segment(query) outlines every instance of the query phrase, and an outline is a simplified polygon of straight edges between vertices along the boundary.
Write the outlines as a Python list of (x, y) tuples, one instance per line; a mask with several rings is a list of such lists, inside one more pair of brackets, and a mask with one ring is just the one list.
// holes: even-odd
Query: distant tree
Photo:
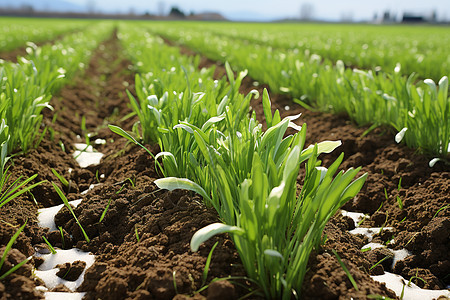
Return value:
[(300, 12), (300, 19), (305, 21), (309, 21), (313, 19), (314, 13), (314, 8), (313, 4), (309, 3), (304, 3), (301, 5)]
[(180, 18), (184, 18), (185, 16), (184, 12), (181, 11), (178, 7), (174, 6), (173, 6), (170, 11), (169, 15), (173, 17)]

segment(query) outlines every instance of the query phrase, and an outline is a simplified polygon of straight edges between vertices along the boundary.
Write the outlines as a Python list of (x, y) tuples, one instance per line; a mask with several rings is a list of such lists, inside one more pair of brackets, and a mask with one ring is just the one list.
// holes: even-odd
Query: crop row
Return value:
[(336, 113), (344, 112), (359, 125), (376, 127), (382, 125), (392, 126), (399, 132), (398, 141), (403, 134), (408, 146), (439, 157), (447, 157), (450, 145), (450, 99), (448, 95), (448, 79), (445, 75), (439, 82), (439, 88), (431, 78), (419, 82), (412, 73), (408, 78), (401, 73), (402, 66), (398, 63), (393, 72), (388, 73), (372, 70), (367, 71), (347, 68), (341, 59), (336, 62), (322, 59), (319, 55), (291, 50), (276, 49), (272, 47), (250, 44), (238, 39), (217, 35), (207, 30), (200, 32), (185, 27), (182, 31), (179, 27), (159, 26), (148, 27), (151, 31), (179, 42), (215, 60), (227, 61), (241, 69), (248, 69), (251, 76), (255, 79), (269, 84), (272, 89), (281, 93), (288, 93), (298, 99), (294, 100), (307, 108)]
[(58, 36), (75, 30), (79, 30), (89, 25), (93, 21), (70, 21), (58, 19), (33, 19), (35, 20), (16, 18), (0, 18), (0, 26), (2, 29), (2, 33), (0, 36), (0, 52), (9, 51), (22, 46), (31, 41), (35, 43), (52, 40)]
[[(63, 39), (51, 45), (49, 44), (42, 47), (31, 45), (27, 48), (28, 56), (20, 58), (18, 63), (0, 62), (0, 146), (1, 150), (0, 173), (0, 207), (14, 198), (14, 193), (22, 186), (16, 186), (16, 182), (8, 184), (8, 168), (6, 164), (10, 155), (18, 155), (35, 146), (46, 133), (46, 128), (40, 131), (42, 116), (41, 111), (46, 108), (53, 109), (49, 103), (51, 96), (64, 84), (85, 67), (93, 49), (97, 47), (98, 43), (112, 32), (112, 27), (111, 23), (100, 23), (83, 31), (68, 35)], [(27, 179), (24, 183), (25, 184), (31, 179)]]
[[(292, 295), (299, 295), (310, 252), (322, 242), (321, 235), (326, 223), (346, 201), (355, 196), (365, 182), (366, 174), (353, 181), (360, 169), (336, 172), (342, 160), (342, 155), (327, 169), (321, 166), (317, 155), (330, 152), (340, 145), (340, 141), (328, 141), (305, 147), (306, 124), (300, 127), (293, 122), (298, 116), (281, 119), (278, 110), (272, 115), (268, 93), (264, 92), (262, 98), (268, 129), (264, 133), (254, 114), (248, 117), (250, 100), (255, 94), (242, 95), (238, 92), (240, 83), (247, 72), (241, 72), (235, 77), (229, 65), (226, 66), (228, 81), (212, 79), (213, 69), (198, 70), (199, 57), (190, 58), (179, 55), (178, 49), (165, 45), (162, 39), (151, 35), (143, 28), (122, 24), (119, 37), (130, 57), (137, 67), (136, 86), (137, 100), (129, 93), (131, 104), (140, 121), (134, 128), (132, 135), (115, 126), (109, 126), (113, 131), (137, 144), (157, 142), (162, 151), (154, 156), (156, 166), (165, 177), (154, 182), (161, 188), (172, 190), (180, 188), (195, 191), (203, 197), (205, 204), (216, 209), (222, 223), (215, 223), (202, 228), (191, 239), (191, 250), (197, 251), (201, 243), (217, 233), (230, 232), (249, 278), (260, 287), (255, 292), (270, 299), (290, 299)], [(297, 197), (297, 176), (301, 166), (306, 169), (303, 187)], [(293, 127), (299, 131), (295, 134), (284, 137), (287, 127)]]
[(450, 42), (450, 35), (446, 27), (388, 26), (358, 25), (360, 26), (336, 24), (331, 25), (323, 24), (273, 24), (209, 23), (206, 31), (203, 23), (175, 23), (159, 25), (171, 32), (178, 32), (188, 41), (192, 31), (200, 32), (207, 38), (211, 36), (219, 36), (236, 39), (255, 47), (266, 47), (285, 51), (289, 50), (300, 53), (308, 52), (317, 54), (333, 62), (341, 60), (348, 66), (364, 69), (371, 69), (375, 67), (385, 72), (392, 72), (398, 62), (402, 65), (401, 73), (406, 76), (414, 72), (421, 78), (430, 78), (437, 81), (443, 76), (447, 75), (450, 68), (450, 58), (445, 48)]

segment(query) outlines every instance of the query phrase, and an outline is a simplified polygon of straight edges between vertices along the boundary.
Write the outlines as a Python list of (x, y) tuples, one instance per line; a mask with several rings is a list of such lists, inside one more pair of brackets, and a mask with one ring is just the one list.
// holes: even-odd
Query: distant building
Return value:
[(394, 14), (387, 10), (379, 14), (375, 12), (373, 17), (372, 22), (376, 24), (380, 24), (399, 23), (397, 22), (406, 23), (438, 23), (437, 14), (435, 10), (425, 14), (415, 13), (409, 12), (405, 12), (402, 14)]
[(404, 13), (402, 19), (401, 23), (423, 23), (427, 22), (426, 18), (425, 17), (421, 15), (417, 15), (408, 13)]

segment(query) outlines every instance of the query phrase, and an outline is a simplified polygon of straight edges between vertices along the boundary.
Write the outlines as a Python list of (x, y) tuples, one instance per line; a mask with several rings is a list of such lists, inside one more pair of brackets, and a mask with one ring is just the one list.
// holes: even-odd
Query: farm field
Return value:
[[(42, 31), (26, 41), (16, 38), (13, 47), (0, 47), (0, 144), (1, 148), (0, 239), (0, 294), (3, 299), (30, 299), (75, 297), (89, 299), (351, 299), (443, 299), (450, 297), (450, 223), (450, 100), (448, 93), (449, 57), (444, 50), (450, 38), (448, 27), (366, 26), (338, 26), (341, 48), (335, 47), (333, 28), (323, 25), (166, 22), (100, 21), (51, 21), (41, 24)], [(40, 20), (19, 20), (9, 29), (13, 37)], [(70, 251), (89, 258), (64, 257)], [(377, 51), (358, 52), (378, 46)]]

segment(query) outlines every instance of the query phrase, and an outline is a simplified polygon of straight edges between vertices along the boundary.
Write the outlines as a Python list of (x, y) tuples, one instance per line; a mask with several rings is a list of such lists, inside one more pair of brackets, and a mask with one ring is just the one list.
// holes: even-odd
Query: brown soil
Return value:
[[(37, 180), (59, 181), (51, 171), (52, 167), (71, 182), (70, 188), (62, 187), (70, 200), (83, 198), (83, 202), (74, 210), (91, 241), (87, 243), (66, 207), (57, 214), (56, 223), (64, 229), (64, 248), (74, 246), (96, 254), (96, 263), (87, 270), (84, 283), (78, 290), (87, 292), (86, 299), (186, 299), (186, 295), (192, 295), (202, 287), (202, 278), (206, 259), (214, 243), (218, 241), (206, 282), (231, 275), (243, 278), (245, 274), (231, 240), (225, 235), (213, 239), (202, 245), (199, 252), (193, 254), (189, 249), (190, 238), (196, 230), (219, 219), (211, 208), (205, 207), (198, 196), (184, 191), (159, 191), (152, 182), (159, 176), (154, 167), (154, 162), (145, 151), (110, 132), (106, 125), (112, 123), (129, 130), (137, 119), (133, 117), (122, 120), (130, 111), (125, 90), (133, 91), (134, 77), (129, 68), (131, 63), (124, 58), (117, 39), (114, 35), (97, 49), (85, 74), (63, 89), (52, 100), (55, 112), (45, 111), (44, 124), (50, 128), (39, 147), (14, 160), (13, 176), (39, 174)], [(418, 155), (412, 150), (396, 144), (392, 132), (383, 128), (375, 130), (362, 138), (365, 128), (357, 128), (344, 116), (335, 116), (305, 111), (285, 96), (271, 94), (272, 105), (284, 116), (303, 112), (300, 122), (308, 123), (308, 144), (328, 139), (341, 139), (343, 143), (340, 149), (347, 156), (341, 167), (363, 166), (362, 172), (369, 172), (369, 177), (361, 193), (344, 207), (348, 210), (371, 214), (361, 226), (393, 226), (393, 232), (384, 231), (374, 238), (374, 242), (385, 242), (394, 238), (389, 247), (395, 249), (407, 248), (413, 255), (397, 263), (392, 270), (388, 259), (370, 271), (370, 267), (388, 255), (385, 250), (359, 251), (368, 242), (366, 237), (352, 235), (346, 231), (355, 228), (352, 220), (337, 214), (324, 230), (328, 241), (311, 255), (302, 295), (306, 299), (365, 299), (369, 294), (396, 297), (384, 285), (374, 282), (369, 275), (382, 274), (383, 270), (392, 271), (408, 278), (417, 275), (425, 280), (426, 284), (419, 280), (415, 283), (422, 286), (441, 289), (450, 284), (449, 237), (449, 209), (440, 209), (450, 204), (450, 167), (438, 162), (433, 169), (428, 167), (429, 157)], [(17, 199), (0, 210), (0, 245), (5, 245), (21, 224), (28, 220), (27, 226), (14, 245), (0, 274), (16, 263), (33, 254), (35, 250), (45, 252), (44, 236), (56, 247), (63, 248), (60, 231), (50, 232), (37, 226), (36, 209), (62, 203), (49, 182), (32, 190), (37, 204), (29, 194)], [(43, 295), (34, 288), (41, 283), (31, 275), (32, 268), (43, 261), (34, 259), (0, 282), (0, 298), (17, 299), (37, 299)], [(83, 142), (86, 133), (91, 133), (91, 142), (100, 137), (108, 142), (104, 145), (93, 146), (106, 155), (98, 166), (81, 169), (71, 156), (73, 142)], [(246, 295), (252, 288), (245, 279), (230, 282), (222, 281), (216, 282), (200, 294), (196, 293), (194, 299), (233, 299)], [(336, 250), (358, 285), (359, 291), (355, 291), (331, 249)], [(224, 74), (224, 67), (203, 57), (201, 67), (216, 65), (216, 77)], [(251, 103), (260, 121), (264, 121), (260, 99)], [(241, 89), (244, 93), (255, 88), (252, 78), (246, 78)], [(74, 278), (80, 265), (61, 266), (61, 277), (75, 269)], [(324, 164), (328, 165), (338, 156), (337, 152), (323, 157)], [(83, 196), (79, 193), (94, 183), (100, 184)], [(98, 221), (109, 202), (109, 207), (102, 222)], [(80, 126), (84, 115), (86, 122), (86, 131)], [(154, 154), (159, 150), (156, 146), (148, 145)], [(397, 196), (401, 199), (403, 207), (399, 208)], [(193, 54), (184, 47), (182, 53)], [(265, 85), (258, 85), (260, 92)], [(65, 290), (62, 286), (54, 290)]]

